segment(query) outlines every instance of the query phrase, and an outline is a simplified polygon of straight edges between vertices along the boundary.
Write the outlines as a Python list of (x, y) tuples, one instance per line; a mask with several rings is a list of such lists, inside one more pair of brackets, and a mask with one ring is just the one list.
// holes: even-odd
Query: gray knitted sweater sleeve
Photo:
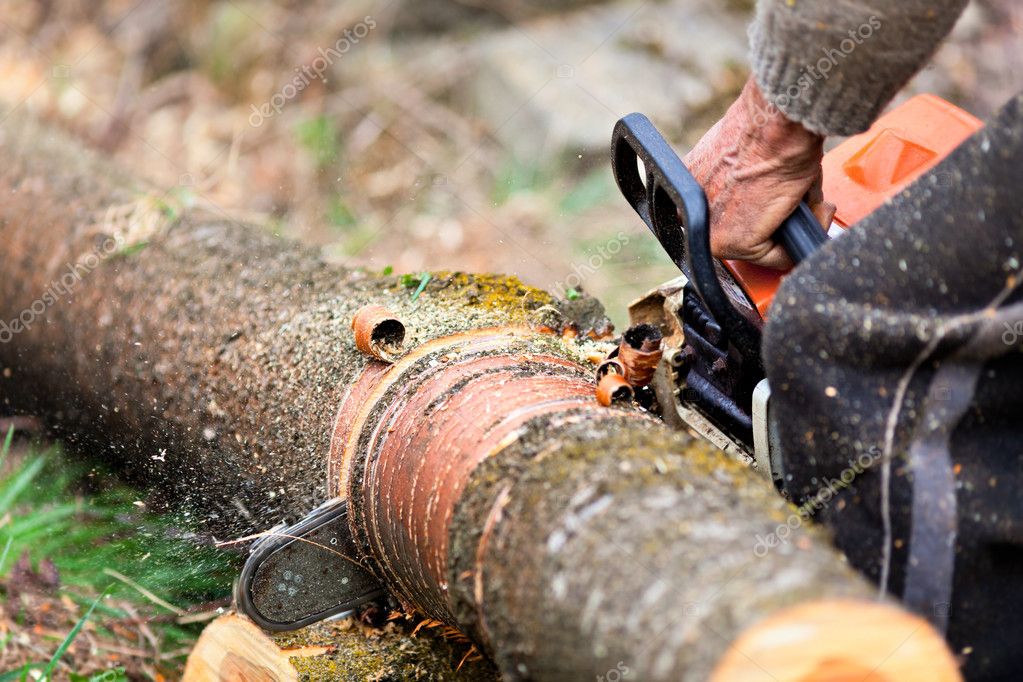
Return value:
[(953, 26), (969, 0), (758, 0), (756, 18), (750, 29), (753, 72), (762, 91), (789, 119), (802, 123), (808, 130), (827, 135), (847, 135), (865, 131), (901, 87), (921, 68)]

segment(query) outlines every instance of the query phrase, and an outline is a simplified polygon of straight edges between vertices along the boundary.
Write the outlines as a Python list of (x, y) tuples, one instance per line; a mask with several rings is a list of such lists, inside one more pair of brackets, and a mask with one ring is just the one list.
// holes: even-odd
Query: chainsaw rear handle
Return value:
[[(649, 227), (673, 261), (692, 281), (713, 315), (741, 343), (752, 334), (758, 343), (759, 333), (747, 319), (737, 312), (722, 289), (715, 261), (710, 251), (709, 218), (706, 196), (703, 189), (671, 147), (646, 116), (634, 112), (618, 121), (613, 132), (613, 169), (616, 181), (623, 195)], [(805, 202), (801, 203), (773, 235), (797, 265), (826, 242), (828, 237)], [(637, 160), (642, 161), (646, 179), (641, 178)]]
[(794, 212), (786, 219), (772, 237), (781, 244), (793, 262), (797, 265), (808, 257), (830, 239), (805, 201), (800, 202)]

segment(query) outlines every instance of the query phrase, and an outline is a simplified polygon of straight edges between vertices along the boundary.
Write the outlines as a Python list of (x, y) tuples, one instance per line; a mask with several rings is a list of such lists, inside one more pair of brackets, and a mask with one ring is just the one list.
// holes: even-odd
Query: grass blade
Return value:
[(4, 460), (5, 460), (13, 441), (14, 429), (13, 423), (9, 428), (2, 447), (0, 447), (0, 466), (2, 466)]
[(0, 557), (0, 575), (3, 575), (3, 567), (6, 561), (9, 552), (13, 542), (14, 538), (13, 534), (9, 534), (4, 548), (2, 554)]
[(46, 462), (46, 457), (40, 456), (32, 460), (21, 469), (4, 487), (2, 494), (0, 494), (0, 515), (6, 513), (18, 497), (24, 490), (36, 477), (39, 474)]
[(16, 680), (22, 680), (26, 678), (30, 670), (43, 667), (44, 663), (39, 662), (35, 663), (28, 663), (16, 669), (0, 674), (0, 682), (12, 682)]
[(41, 680), (50, 680), (52, 672), (60, 660), (69, 648), (101, 600), (106, 596), (114, 585), (110, 585), (95, 599), (87, 611), (78, 621), (58, 648), (43, 672)]
[(416, 301), (425, 289), (432, 277), (432, 275), (428, 273), (423, 273), (421, 277), (418, 287), (412, 296), (412, 301)]

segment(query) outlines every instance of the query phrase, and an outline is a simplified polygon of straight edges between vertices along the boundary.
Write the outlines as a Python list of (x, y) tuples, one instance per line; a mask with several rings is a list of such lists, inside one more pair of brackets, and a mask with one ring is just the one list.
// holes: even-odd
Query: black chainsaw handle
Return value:
[[(759, 363), (759, 329), (733, 306), (722, 288), (710, 249), (708, 203), (703, 189), (671, 147), (646, 116), (634, 113), (619, 120), (613, 131), (612, 161), (614, 176), (622, 194), (651, 230), (671, 259), (693, 284), (712, 315), (744, 356)], [(646, 178), (641, 177), (637, 160), (642, 163)]]
[[(615, 178), (624, 196), (659, 239), (666, 237), (681, 237), (670, 220), (658, 222), (658, 216), (651, 208), (656, 198), (656, 185), (661, 185), (680, 210), (702, 209), (702, 213), (706, 215), (706, 199), (702, 188), (647, 117), (635, 112), (621, 119), (616, 126), (613, 137), (614, 156), (613, 163)], [(800, 202), (796, 209), (781, 225), (773, 236), (783, 247), (795, 264), (800, 263), (829, 239), (806, 202)], [(641, 180), (634, 160), (637, 156), (643, 161), (648, 180), (653, 175), (655, 181), (654, 186)], [(661, 243), (676, 262), (681, 254), (673, 245), (665, 244)], [(700, 210), (688, 216), (690, 223)], [(679, 239), (674, 244), (681, 244), (685, 240)]]
[[(686, 238), (680, 215), (686, 226), (708, 222), (707, 200), (703, 189), (646, 116), (635, 113), (618, 120), (613, 132), (612, 161), (613, 172), (620, 191), (653, 233), (674, 263), (682, 270), (686, 270)], [(646, 178), (641, 177), (637, 160), (642, 162)]]
[(782, 224), (773, 236), (783, 247), (796, 266), (808, 257), (821, 246), (828, 241), (828, 236), (805, 201), (800, 203), (796, 209)]
[[(711, 253), (708, 206), (703, 189), (671, 147), (646, 116), (634, 113), (620, 119), (614, 128), (612, 146), (613, 173), (622, 194), (651, 230), (674, 263), (693, 283), (707, 307), (746, 357), (759, 359), (759, 328), (735, 309), (718, 280), (718, 267)], [(799, 263), (826, 241), (827, 236), (804, 201), (774, 234), (795, 263)], [(646, 177), (645, 181), (640, 175), (637, 159), (642, 162)]]

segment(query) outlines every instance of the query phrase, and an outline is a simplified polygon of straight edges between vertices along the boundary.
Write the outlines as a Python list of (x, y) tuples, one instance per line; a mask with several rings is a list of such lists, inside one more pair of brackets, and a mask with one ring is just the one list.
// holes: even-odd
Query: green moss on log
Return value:
[(318, 655), (296, 655), (289, 658), (302, 680), (316, 681), (361, 682), (372, 680), (379, 682), (402, 682), (406, 680), (420, 680), (427, 682), (495, 681), (499, 679), (495, 670), (477, 653), (470, 654), (470, 644), (455, 642), (437, 635), (429, 628), (423, 628), (413, 636), (403, 626), (391, 623), (382, 628), (371, 628), (347, 619), (341, 621), (314, 625), (295, 632), (277, 635), (273, 639), (282, 650), (300, 650), (306, 647), (326, 647), (328, 652)]
[[(758, 538), (775, 533), (795, 511), (751, 471), (699, 440), (665, 430), (661, 425), (625, 416), (602, 420), (570, 419), (541, 424), (477, 468), (457, 510), (450, 533), (449, 597), (454, 619), (487, 646), (502, 670), (518, 670), (523, 677), (552, 680), (603, 674), (621, 663), (653, 680), (704, 679), (739, 632), (786, 606), (827, 597), (872, 598), (873, 590), (832, 551), (819, 531), (805, 526), (792, 529), (784, 542), (763, 556), (755, 551)], [(482, 553), (476, 551), (488, 525), (491, 529)]]
[(172, 198), (128, 177), (64, 136), (15, 113), (6, 119), (0, 145), (4, 161), (0, 174), (3, 248), (0, 252), (0, 320), (13, 320), (115, 233), (127, 244), (145, 243), (147, 248), (104, 259), (81, 274), (26, 330), (0, 346), (0, 398), (9, 409), (43, 415), (74, 450), (88, 453), (165, 492), (165, 504), (190, 512), (198, 524), (222, 536), (243, 534), (303, 515), (326, 498), (325, 466), (332, 424), (343, 392), (367, 363), (355, 349), (349, 322), (357, 309), (372, 302), (388, 307), (406, 322), (408, 347), (458, 331), (500, 325), (533, 325), (556, 329), (573, 323), (548, 293), (526, 286), (514, 277), (436, 272), (418, 297), (395, 276), (382, 278), (323, 262), (318, 253), (228, 220), (218, 208), (182, 206)]

